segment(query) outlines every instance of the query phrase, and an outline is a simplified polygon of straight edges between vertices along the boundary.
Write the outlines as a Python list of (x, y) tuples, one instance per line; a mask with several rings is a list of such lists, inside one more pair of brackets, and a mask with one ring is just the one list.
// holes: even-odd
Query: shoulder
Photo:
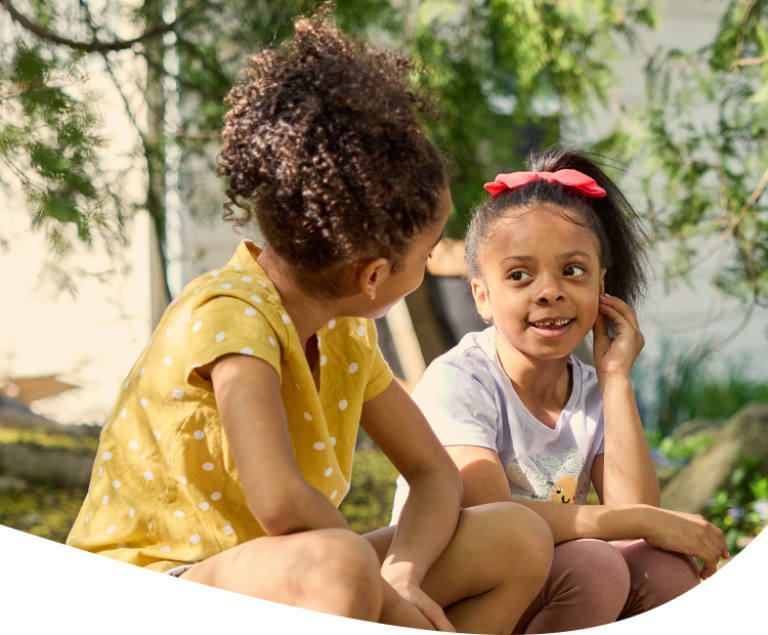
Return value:
[(579, 402), (581, 406), (590, 416), (597, 417), (602, 411), (602, 395), (598, 381), (596, 371), (593, 367), (578, 360), (575, 356), (571, 355), (569, 362), (574, 370), (574, 385), (578, 380), (579, 390)]
[(488, 331), (466, 334), (457, 345), (433, 361), (426, 370), (423, 377), (414, 390), (413, 397), (416, 401), (432, 398), (449, 393), (458, 394), (453, 388), (460, 388), (460, 393), (469, 398), (478, 387), (485, 390), (491, 396), (496, 392), (499, 382), (497, 363), (495, 359), (495, 349), (488, 348)]
[(596, 371), (594, 367), (581, 361), (575, 356), (571, 354), (569, 362), (574, 370), (574, 381), (578, 381), (582, 390), (586, 393), (591, 393), (596, 390), (599, 395), (599, 386)]
[(341, 343), (345, 347), (360, 349), (366, 349), (372, 352), (378, 347), (378, 335), (375, 322), (371, 319), (348, 317), (340, 317), (331, 320), (318, 333), (322, 338)]

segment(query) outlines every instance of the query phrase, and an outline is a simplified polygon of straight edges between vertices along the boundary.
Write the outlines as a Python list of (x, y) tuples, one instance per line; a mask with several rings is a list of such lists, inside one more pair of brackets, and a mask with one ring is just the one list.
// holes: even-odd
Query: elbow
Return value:
[(457, 466), (446, 454), (447, 461), (442, 461), (423, 468), (414, 473), (409, 481), (410, 488), (412, 488), (420, 483), (424, 483), (427, 487), (434, 488), (435, 486), (447, 493), (452, 491), (459, 502), (463, 501), (463, 482), (461, 474)]
[(308, 528), (301, 512), (302, 506), (296, 504), (296, 499), (287, 492), (281, 492), (276, 494), (259, 496), (256, 500), (247, 502), (249, 509), (256, 520), (267, 535), (273, 537), (292, 534)]

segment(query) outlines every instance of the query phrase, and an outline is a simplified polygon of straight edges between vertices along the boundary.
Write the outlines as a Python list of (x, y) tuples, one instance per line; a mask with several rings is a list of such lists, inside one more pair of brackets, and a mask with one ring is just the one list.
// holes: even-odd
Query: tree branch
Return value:
[(768, 185), (768, 169), (766, 169), (758, 185), (737, 215), (733, 219), (730, 224), (718, 239), (716, 243), (704, 255), (700, 256), (681, 272), (684, 275), (688, 273), (708, 259), (724, 244), (733, 233)]
[(736, 72), (742, 67), (747, 66), (751, 66), (760, 65), (768, 62), (768, 55), (763, 57), (753, 58), (746, 58), (738, 59), (733, 62)]
[(50, 42), (86, 52), (104, 52), (124, 50), (144, 41), (155, 38), (175, 29), (184, 18), (190, 13), (191, 9), (179, 14), (173, 22), (157, 26), (147, 30), (139, 36), (130, 40), (117, 39), (111, 42), (100, 42), (95, 37), (89, 42), (83, 42), (67, 39), (48, 29), (34, 22), (21, 13), (11, 4), (11, 0), (2, 0), (2, 6), (6, 9), (13, 20), (32, 33)]

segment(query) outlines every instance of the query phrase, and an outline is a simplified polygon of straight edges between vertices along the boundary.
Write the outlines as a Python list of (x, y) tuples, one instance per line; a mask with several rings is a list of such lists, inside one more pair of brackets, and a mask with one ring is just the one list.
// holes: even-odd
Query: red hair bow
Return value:
[(538, 180), (545, 180), (551, 183), (558, 183), (571, 188), (588, 197), (593, 198), (606, 196), (606, 191), (596, 183), (594, 179), (576, 170), (570, 169), (565, 169), (554, 172), (515, 172), (507, 174), (500, 174), (496, 176), (496, 180), (485, 184), (483, 188), (495, 196), (507, 190), (514, 189)]

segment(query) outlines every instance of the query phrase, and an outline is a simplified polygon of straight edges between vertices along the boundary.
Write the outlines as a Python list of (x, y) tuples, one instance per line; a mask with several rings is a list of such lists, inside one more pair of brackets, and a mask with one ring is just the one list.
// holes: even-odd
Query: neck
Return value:
[(567, 366), (569, 356), (552, 359), (540, 359), (527, 354), (514, 346), (503, 337), (497, 329), (495, 333), (496, 346), (502, 366), (518, 395), (529, 410), (536, 415), (536, 410), (560, 411), (564, 408), (570, 396), (571, 382)]
[(263, 269), (278, 291), (282, 303), (296, 328), (300, 341), (305, 352), (308, 339), (316, 333), (333, 318), (341, 314), (341, 300), (312, 296), (302, 289), (288, 270), (284, 262), (268, 245), (263, 250), (257, 259), (257, 263)]

